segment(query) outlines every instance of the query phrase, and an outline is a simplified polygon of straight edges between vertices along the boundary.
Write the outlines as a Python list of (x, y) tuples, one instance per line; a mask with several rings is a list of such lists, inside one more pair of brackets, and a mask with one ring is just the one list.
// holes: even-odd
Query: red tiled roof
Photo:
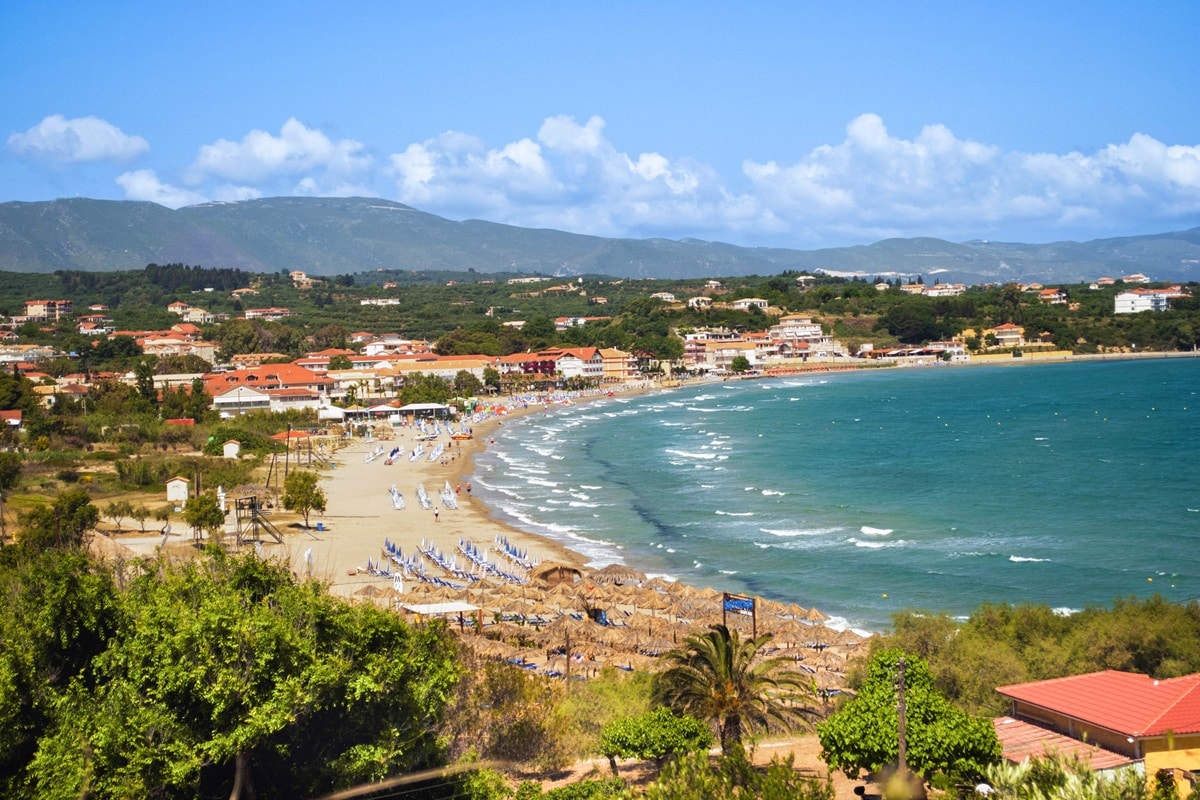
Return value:
[(1200, 673), (1173, 679), (1157, 680), (1145, 675), (1110, 670), (1037, 682), (1001, 687), (996, 690), (1007, 697), (1057, 712), (1128, 736), (1139, 737), (1159, 736), (1171, 732), (1178, 734), (1200, 733)]
[(1015, 763), (1056, 753), (1069, 759), (1077, 757), (1095, 771), (1110, 769), (1132, 763), (1135, 759), (1064, 735), (1040, 726), (1008, 717), (992, 719), (994, 727), (1002, 748), (1003, 758)]

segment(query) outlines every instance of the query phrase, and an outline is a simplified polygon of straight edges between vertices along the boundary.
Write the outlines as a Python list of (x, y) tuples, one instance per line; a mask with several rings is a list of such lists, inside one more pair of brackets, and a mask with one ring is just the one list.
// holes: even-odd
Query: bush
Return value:
[(700, 750), (706, 751), (713, 743), (713, 731), (704, 723), (688, 715), (676, 716), (667, 707), (661, 707), (639, 716), (619, 718), (604, 726), (600, 739), (601, 753), (609, 758), (614, 775), (617, 771), (616, 758), (652, 759), (660, 766), (667, 759)]

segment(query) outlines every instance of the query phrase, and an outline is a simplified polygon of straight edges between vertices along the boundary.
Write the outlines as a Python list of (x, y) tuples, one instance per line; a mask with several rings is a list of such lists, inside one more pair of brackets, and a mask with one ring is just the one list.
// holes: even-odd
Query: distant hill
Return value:
[(594, 274), (635, 278), (679, 278), (777, 274), (786, 270), (883, 275), (923, 275), (926, 281), (977, 283), (1012, 281), (1075, 282), (1142, 272), (1157, 280), (1200, 280), (1200, 228), (1176, 233), (1037, 245), (989, 242), (954, 243), (932, 238), (890, 239), (870, 245), (805, 251), (776, 248), (750, 248), (696, 240), (601, 238), (545, 229), (529, 229), (475, 220), (455, 222), (398, 203), (368, 198), (290, 198), (199, 205), (172, 210), (152, 203), (82, 199), (0, 203), (0, 272), (49, 272), (68, 269), (91, 271), (139, 269), (150, 263), (178, 263), (266, 272), (298, 269), (320, 277), (381, 269), (540, 273), (554, 275)]

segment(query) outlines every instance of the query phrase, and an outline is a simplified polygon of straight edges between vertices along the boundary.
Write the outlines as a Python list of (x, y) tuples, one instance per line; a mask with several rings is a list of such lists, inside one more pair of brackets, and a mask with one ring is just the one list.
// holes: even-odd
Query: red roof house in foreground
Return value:
[[(994, 721), (1007, 759), (1018, 761), (1054, 748), (1065, 755), (1076, 752), (1090, 760), (1094, 769), (1106, 769), (1142, 761), (1147, 775), (1153, 776), (1161, 769), (1200, 770), (1200, 674), (1160, 680), (1145, 675), (1112, 670), (997, 688), (997, 692), (1012, 701), (1011, 716)], [(1046, 736), (1043, 742), (1038, 740), (1038, 730)]]

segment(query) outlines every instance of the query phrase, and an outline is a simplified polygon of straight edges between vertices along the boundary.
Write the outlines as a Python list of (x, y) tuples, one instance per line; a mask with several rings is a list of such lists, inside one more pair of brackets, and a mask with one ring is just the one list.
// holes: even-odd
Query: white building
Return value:
[(1165, 311), (1169, 309), (1169, 302), (1171, 298), (1188, 296), (1178, 286), (1167, 289), (1144, 289), (1140, 288), (1117, 294), (1114, 299), (1114, 313), (1118, 314), (1139, 313), (1145, 311)]

